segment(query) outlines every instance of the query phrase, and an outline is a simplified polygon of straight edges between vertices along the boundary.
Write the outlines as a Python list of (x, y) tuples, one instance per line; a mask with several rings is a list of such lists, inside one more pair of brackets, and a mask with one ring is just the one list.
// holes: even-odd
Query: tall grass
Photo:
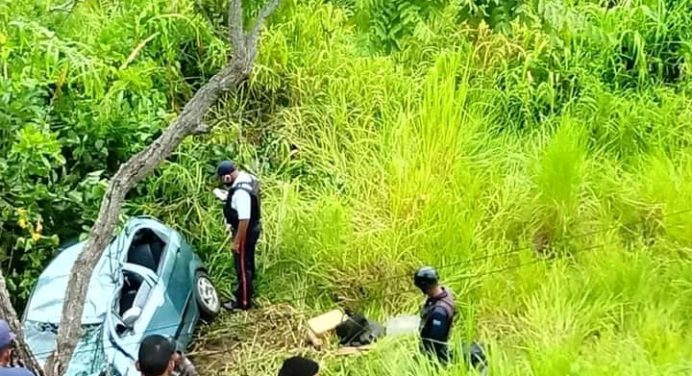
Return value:
[[(208, 262), (213, 276), (227, 294), (234, 271), (218, 204), (211, 195), (214, 162), (230, 156), (263, 179), (264, 232), (259, 251), (258, 295), (270, 301), (286, 301), (307, 312), (334, 307), (337, 299), (379, 321), (395, 314), (416, 312), (422, 297), (411, 291), (410, 273), (421, 263), (436, 265), (461, 306), (454, 341), (477, 339), (489, 345), (493, 375), (683, 375), (692, 373), (692, 338), (689, 334), (692, 302), (690, 239), (692, 213), (672, 214), (692, 208), (689, 78), (686, 69), (673, 81), (670, 68), (689, 66), (689, 2), (621, 1), (612, 9), (590, 1), (549, 1), (506, 25), (504, 34), (483, 25), (462, 25), (456, 11), (462, 2), (441, 2), (440, 10), (417, 20), (413, 31), (389, 54), (371, 53), (352, 10), (369, 2), (286, 1), (263, 39), (255, 76), (247, 91), (228, 98), (209, 115), (217, 127), (213, 135), (188, 141), (157, 176), (150, 178), (128, 211), (153, 213), (187, 233)], [(384, 340), (373, 353), (355, 359), (327, 358), (325, 375), (464, 375), (463, 364), (439, 371), (411, 354), (417, 351), (415, 340)]]

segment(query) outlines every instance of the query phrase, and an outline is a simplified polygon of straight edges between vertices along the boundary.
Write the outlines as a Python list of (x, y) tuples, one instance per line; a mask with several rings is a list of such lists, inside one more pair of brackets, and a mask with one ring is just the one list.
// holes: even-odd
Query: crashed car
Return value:
[[(109, 244), (95, 268), (90, 280), (82, 318), (83, 333), (67, 368), (67, 375), (139, 375), (134, 366), (140, 343), (147, 335), (158, 334), (171, 338), (182, 352), (187, 346), (200, 319), (209, 322), (217, 316), (220, 310), (220, 300), (201, 260), (182, 234), (151, 217), (142, 216), (131, 218)], [(22, 319), (26, 341), (42, 367), (56, 347), (56, 338), (71, 269), (86, 242), (82, 241), (64, 248), (42, 272), (26, 306)]]

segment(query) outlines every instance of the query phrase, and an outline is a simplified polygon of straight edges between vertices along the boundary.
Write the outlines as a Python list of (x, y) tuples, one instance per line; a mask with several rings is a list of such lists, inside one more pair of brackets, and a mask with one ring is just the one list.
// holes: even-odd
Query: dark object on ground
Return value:
[(489, 371), (487, 356), (482, 345), (476, 342), (465, 342), (459, 346), (450, 346), (447, 358), (441, 359), (428, 352), (424, 354), (428, 357), (428, 359), (433, 360), (433, 365), (440, 367), (445, 367), (451, 364), (457, 363), (460, 359), (468, 366), (475, 369), (481, 376), (486, 376)]
[(366, 319), (362, 314), (356, 314), (351, 316), (344, 322), (340, 324), (336, 327), (336, 333), (340, 340), (340, 345), (357, 347), (371, 344), (384, 335), (384, 328), (377, 323)]
[(296, 356), (285, 360), (279, 372), (279, 376), (314, 376), (318, 374), (319, 370), (319, 366), (316, 362), (306, 358), (298, 356)]
[(487, 357), (484, 350), (482, 346), (476, 342), (473, 342), (469, 344), (467, 343), (462, 346), (462, 352), (464, 356), (464, 361), (480, 372), (481, 375), (487, 375), (488, 371)]

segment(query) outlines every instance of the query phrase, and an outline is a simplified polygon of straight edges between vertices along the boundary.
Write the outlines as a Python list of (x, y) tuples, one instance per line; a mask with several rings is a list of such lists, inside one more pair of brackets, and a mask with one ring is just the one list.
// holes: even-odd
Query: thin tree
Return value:
[(17, 317), (16, 311), (13, 307), (2, 271), (0, 269), (0, 314), (2, 318), (6, 320), (13, 331), (17, 336), (17, 345), (16, 349), (18, 357), (22, 365), (32, 370), (37, 373), (41, 373), (41, 368), (33, 355), (27, 346), (24, 340), (23, 329)]
[(277, 6), (280, 0), (269, 0), (260, 11), (251, 29), (246, 32), (243, 22), (242, 0), (229, 0), (229, 25), (232, 50), (230, 62), (197, 91), (178, 116), (157, 139), (122, 165), (110, 181), (101, 203), (99, 214), (90, 231), (85, 247), (72, 268), (58, 330), (56, 351), (51, 354), (44, 369), (40, 369), (28, 350), (23, 338), (21, 328), (15, 312), (11, 305), (6, 287), (0, 273), (0, 300), (3, 315), (18, 335), (17, 341), (24, 363), (31, 366), (39, 373), (49, 376), (63, 376), (82, 333), (81, 319), (88, 287), (92, 271), (106, 248), (116, 227), (120, 212), (127, 193), (169, 156), (186, 137), (196, 134), (205, 133), (210, 130), (210, 126), (204, 123), (204, 115), (217, 100), (222, 93), (238, 89), (245, 83), (249, 76), (256, 58), (259, 35), (264, 22)]

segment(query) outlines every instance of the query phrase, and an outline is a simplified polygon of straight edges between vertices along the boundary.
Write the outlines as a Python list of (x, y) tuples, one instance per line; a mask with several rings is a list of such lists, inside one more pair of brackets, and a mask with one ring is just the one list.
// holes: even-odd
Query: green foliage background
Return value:
[[(268, 24), (250, 87), (226, 98), (208, 116), (217, 127), (211, 135), (187, 140), (177, 153), (130, 195), (125, 215), (151, 213), (185, 232), (210, 265), (213, 277), (225, 291), (233, 277), (218, 205), (211, 196), (214, 164), (230, 156), (263, 179), (266, 230), (261, 243), (259, 294), (273, 301), (290, 300), (296, 306), (312, 310), (331, 307), (330, 296), (342, 295), (375, 319), (416, 309), (420, 297), (411, 291), (409, 279), (377, 280), (406, 274), (422, 262), (440, 266), (445, 282), (455, 290), (463, 310), (455, 338), (475, 337), (493, 346), (493, 373), (511, 375), (682, 375), (691, 373), (692, 241), (692, 117), (690, 68), (692, 63), (692, 3), (688, 0), (587, 1), (415, 0), (284, 0)], [(39, 272), (56, 252), (56, 245), (84, 233), (95, 218), (105, 182), (126, 159), (153, 139), (199, 86), (223, 65), (228, 55), (225, 2), (218, 0), (90, 0), (71, 2), (1, 0), (0, 5), (0, 246), (3, 268), (18, 306), (23, 304)], [(439, 374), (410, 358), (411, 347), (395, 344), (359, 360), (333, 361), (327, 375)], [(522, 263), (530, 265), (492, 274), (484, 273)], [(247, 2), (249, 21), (260, 4)], [(506, 254), (463, 264), (486, 253)], [(552, 261), (532, 263), (551, 251)], [(295, 300), (304, 291), (314, 292), (310, 297)], [(464, 374), (460, 367), (443, 372)]]

